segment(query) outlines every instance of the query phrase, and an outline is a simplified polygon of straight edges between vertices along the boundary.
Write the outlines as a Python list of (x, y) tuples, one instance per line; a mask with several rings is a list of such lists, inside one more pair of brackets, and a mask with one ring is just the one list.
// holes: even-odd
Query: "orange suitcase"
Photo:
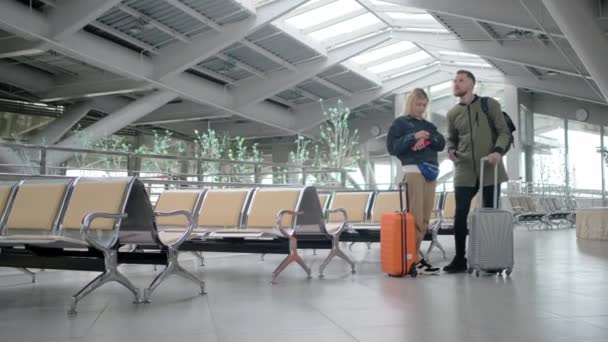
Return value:
[[(402, 195), (400, 195), (400, 202), (401, 211), (392, 213), (383, 213), (381, 220), (381, 231), (380, 235), (382, 271), (392, 276), (398, 277), (402, 277), (408, 274), (413, 277), (417, 277), (417, 272), (415, 264), (417, 258), (416, 243), (416, 234), (415, 221), (413, 215), (407, 210), (403, 211), (403, 202)], [(407, 202), (409, 202), (409, 198), (406, 184), (406, 192)], [(400, 193), (402, 193), (402, 185), (399, 185)]]

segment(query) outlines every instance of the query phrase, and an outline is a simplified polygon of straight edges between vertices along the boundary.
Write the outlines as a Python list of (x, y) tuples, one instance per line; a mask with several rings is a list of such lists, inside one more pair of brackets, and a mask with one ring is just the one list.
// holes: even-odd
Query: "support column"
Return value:
[[(402, 170), (401, 163), (395, 156), (391, 156), (391, 178), (394, 186), (392, 187), (396, 188), (399, 182), (401, 182), (403, 178), (403, 174)], [(402, 115), (403, 115), (405, 106), (405, 93), (396, 93), (394, 99), (394, 119)]]
[(566, 37), (568, 41), (587, 69), (593, 78), (604, 98), (608, 100), (608, 68), (606, 67), (605, 58), (608, 54), (608, 41), (605, 36), (604, 30), (599, 26), (597, 0), (590, 0), (578, 1), (574, 4), (571, 0), (541, 0), (550, 14)]
[(529, 183), (533, 183), (538, 180), (534, 180), (534, 139), (535, 141), (534, 132), (535, 131), (534, 124), (534, 115), (533, 108), (527, 108), (526, 116), (524, 118), (523, 123), (525, 128), (525, 132), (523, 132), (522, 137), (525, 137), (526, 154), (525, 181)]
[[(514, 123), (517, 130), (514, 134), (517, 138), (517, 134), (521, 126), (519, 120), (519, 109), (518, 88), (512, 85), (505, 84), (503, 102), (504, 107), (502, 108), (504, 112), (508, 113)], [(520, 180), (521, 176), (521, 169), (520, 165), (522, 150), (522, 143), (516, 138), (516, 143), (510, 149), (506, 156), (507, 172), (510, 180), (515, 181)]]
[(92, 109), (91, 105), (93, 101), (89, 100), (70, 106), (63, 114), (63, 115), (53, 121), (45, 128), (29, 137), (29, 142), (32, 144), (38, 144), (51, 145), (55, 144), (76, 124)]
[[(286, 144), (281, 138), (281, 140), (273, 139), (272, 148), (272, 163), (287, 164), (289, 160), (289, 155), (291, 151), (290, 146)], [(296, 175), (290, 174), (285, 176), (287, 183), (297, 183)], [(283, 174), (278, 172), (278, 168), (273, 167), (273, 171), (276, 172), (273, 178), (273, 183), (277, 185), (277, 176), (282, 178)], [(295, 168), (290, 168), (289, 172), (295, 170)]]
[[(104, 137), (109, 136), (164, 105), (168, 102), (173, 100), (178, 96), (174, 93), (169, 91), (159, 91), (150, 94), (138, 100), (133, 102), (111, 114), (87, 128), (83, 130), (83, 134), (89, 137), (94, 141), (98, 140)], [(71, 157), (72, 153), (56, 153), (50, 153), (47, 163), (50, 165), (55, 165), (65, 161)], [(78, 147), (78, 137), (74, 136), (70, 136), (54, 146), (70, 148), (73, 147)]]

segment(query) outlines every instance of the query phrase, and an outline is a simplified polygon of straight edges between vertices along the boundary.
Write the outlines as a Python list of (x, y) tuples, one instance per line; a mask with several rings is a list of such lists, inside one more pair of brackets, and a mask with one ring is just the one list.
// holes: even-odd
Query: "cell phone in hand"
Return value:
[[(420, 149), (421, 150), (425, 148), (431, 144), (431, 143), (430, 139), (425, 139), (424, 142), (424, 146), (421, 148)], [(418, 149), (416, 149), (416, 145), (412, 146), (411, 150), (413, 151), (417, 151)]]

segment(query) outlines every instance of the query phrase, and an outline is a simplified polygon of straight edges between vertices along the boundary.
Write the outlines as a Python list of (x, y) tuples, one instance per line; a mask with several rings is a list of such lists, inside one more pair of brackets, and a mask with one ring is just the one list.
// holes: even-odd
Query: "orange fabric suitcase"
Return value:
[[(417, 277), (417, 272), (415, 263), (417, 258), (416, 243), (416, 234), (415, 221), (413, 215), (407, 210), (403, 212), (403, 204), (402, 195), (400, 195), (400, 202), (402, 211), (391, 213), (383, 213), (381, 220), (381, 229), (380, 238), (382, 271), (392, 276), (398, 277), (402, 277), (408, 274), (413, 277)], [(409, 203), (409, 198), (406, 185), (406, 196)], [(401, 183), (399, 187), (401, 194), (402, 188)]]

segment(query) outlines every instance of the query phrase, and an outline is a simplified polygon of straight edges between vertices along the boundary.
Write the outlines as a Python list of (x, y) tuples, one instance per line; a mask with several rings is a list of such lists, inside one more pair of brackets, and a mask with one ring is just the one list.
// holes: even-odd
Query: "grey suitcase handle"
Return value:
[[(478, 203), (478, 208), (482, 208), (484, 202), (483, 199), (483, 186), (484, 174), (485, 164), (489, 161), (488, 157), (482, 157), (480, 163), (480, 177), (479, 184), (480, 199)], [(497, 201), (498, 179), (498, 162), (494, 168), (494, 179), (493, 208), (498, 210), (497, 205)]]

